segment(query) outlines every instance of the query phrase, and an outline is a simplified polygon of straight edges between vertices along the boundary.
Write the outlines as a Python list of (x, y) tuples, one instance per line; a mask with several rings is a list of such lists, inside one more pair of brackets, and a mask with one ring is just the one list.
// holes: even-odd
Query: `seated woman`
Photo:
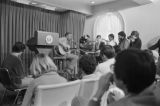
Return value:
[(31, 64), (30, 69), (34, 75), (34, 76), (36, 79), (32, 81), (28, 89), (27, 90), (27, 91), (23, 100), (22, 106), (29, 106), (33, 104), (34, 98), (33, 99), (34, 95), (35, 89), (38, 85), (44, 85), (53, 84), (64, 83), (68, 81), (64, 78), (58, 75), (57, 71), (57, 67), (56, 66), (52, 60), (51, 58), (44, 54), (37, 54), (33, 59), (32, 63)]

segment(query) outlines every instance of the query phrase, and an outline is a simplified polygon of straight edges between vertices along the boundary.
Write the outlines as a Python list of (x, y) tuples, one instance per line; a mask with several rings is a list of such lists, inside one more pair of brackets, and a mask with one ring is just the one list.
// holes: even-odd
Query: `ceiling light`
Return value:
[(151, 2), (155, 2), (159, 0), (150, 0)]
[(47, 10), (51, 10), (55, 11), (56, 7), (51, 6), (44, 4), (42, 4), (41, 7), (47, 9)]
[(29, 3), (33, 5), (35, 5), (39, 3), (33, 2)]
[(95, 4), (95, 1), (91, 1), (91, 4)]
[(18, 3), (26, 4), (29, 4), (31, 2), (28, 0), (10, 0)]

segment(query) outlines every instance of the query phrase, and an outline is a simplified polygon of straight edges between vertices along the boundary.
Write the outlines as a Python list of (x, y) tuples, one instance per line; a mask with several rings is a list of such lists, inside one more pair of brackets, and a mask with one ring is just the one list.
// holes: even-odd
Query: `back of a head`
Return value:
[(99, 48), (100, 50), (105, 46), (105, 42), (100, 42)]
[(147, 53), (145, 51), (133, 49), (129, 49), (121, 52), (116, 56), (116, 60), (114, 69), (115, 75), (117, 79), (122, 81), (125, 85), (129, 93), (137, 94), (141, 92), (146, 88), (150, 86), (154, 81), (155, 80), (156, 68), (155, 63), (152, 57)]
[(96, 39), (97, 38), (101, 38), (101, 35), (97, 35)]
[(25, 49), (25, 45), (21, 42), (17, 42), (13, 45), (12, 50), (12, 52), (17, 52), (15, 53), (23, 52)]
[(126, 38), (126, 35), (124, 31), (120, 31), (118, 34), (118, 35), (123, 37)]
[(100, 52), (101, 55), (105, 55), (108, 59), (113, 58), (115, 56), (115, 52), (114, 48), (110, 45), (106, 45), (104, 46), (103, 46)]
[(56, 66), (52, 60), (48, 55), (42, 54), (37, 54), (33, 59), (33, 60), (31, 64), (30, 69), (33, 74), (33, 75), (37, 76), (35, 75), (40, 75), (44, 73), (46, 73), (50, 71), (57, 71), (57, 67)]
[(97, 63), (95, 57), (91, 55), (84, 55), (80, 58), (79, 63), (79, 68), (81, 68), (84, 73), (88, 75), (93, 73), (95, 70)]

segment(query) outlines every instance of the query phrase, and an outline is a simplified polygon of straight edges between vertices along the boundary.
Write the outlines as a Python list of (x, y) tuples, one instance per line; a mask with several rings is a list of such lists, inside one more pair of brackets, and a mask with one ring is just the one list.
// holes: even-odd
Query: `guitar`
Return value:
[(74, 54), (77, 50), (77, 48), (70, 48), (70, 46), (68, 45), (66, 46), (65, 44), (65, 47), (61, 45), (58, 45), (58, 51), (60, 55), (64, 55), (73, 53)]
[(58, 45), (58, 50), (61, 55), (66, 55), (67, 53), (71, 53), (70, 46), (68, 44), (67, 47), (61, 46), (63, 45)]

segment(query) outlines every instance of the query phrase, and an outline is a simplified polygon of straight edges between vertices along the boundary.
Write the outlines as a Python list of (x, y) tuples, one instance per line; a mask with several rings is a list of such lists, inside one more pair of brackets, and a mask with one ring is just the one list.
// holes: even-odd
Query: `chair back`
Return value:
[(9, 69), (4, 68), (0, 68), (0, 80), (4, 87), (8, 89), (10, 89), (12, 85), (13, 85), (11, 80), (10, 77), (8, 70)]
[(69, 82), (63, 84), (43, 85), (39, 85), (36, 90), (35, 99), (34, 106), (71, 106), (72, 99), (76, 96), (77, 96), (79, 91), (80, 86), (80, 82), (78, 79), (77, 81)]
[(99, 79), (97, 78), (95, 79), (82, 79), (82, 80), (79, 92), (78, 96), (82, 97), (83, 98), (88, 100), (92, 98), (96, 92), (98, 88), (98, 83)]

